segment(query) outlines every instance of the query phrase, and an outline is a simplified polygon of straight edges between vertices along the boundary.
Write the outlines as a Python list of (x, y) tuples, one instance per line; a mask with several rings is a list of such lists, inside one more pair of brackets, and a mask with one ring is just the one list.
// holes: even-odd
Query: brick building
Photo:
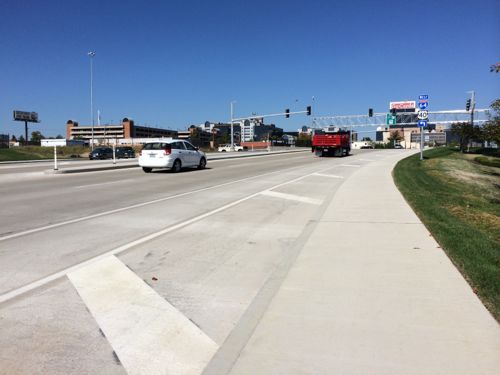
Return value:
[(134, 121), (125, 117), (119, 125), (80, 125), (76, 122), (68, 119), (66, 133), (66, 139), (75, 139), (92, 140), (92, 137), (96, 143), (97, 142), (113, 139), (149, 138), (171, 137), (176, 138), (177, 136), (177, 131), (166, 129), (148, 127), (135, 125)]

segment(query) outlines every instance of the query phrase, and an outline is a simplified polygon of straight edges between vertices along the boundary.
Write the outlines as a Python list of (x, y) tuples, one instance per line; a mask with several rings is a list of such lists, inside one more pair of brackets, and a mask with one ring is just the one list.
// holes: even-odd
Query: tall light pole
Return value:
[(88, 55), (90, 59), (90, 100), (91, 114), (92, 134), (91, 148), (93, 151), (94, 147), (94, 123), (93, 102), (93, 59), (95, 56), (95, 52), (89, 50)]
[(234, 141), (233, 136), (234, 132), (233, 121), (234, 116), (233, 115), (233, 104), (237, 102), (233, 100), (233, 101), (230, 102), (231, 112), (231, 122), (230, 131), (231, 143), (230, 150), (233, 151), (234, 151)]

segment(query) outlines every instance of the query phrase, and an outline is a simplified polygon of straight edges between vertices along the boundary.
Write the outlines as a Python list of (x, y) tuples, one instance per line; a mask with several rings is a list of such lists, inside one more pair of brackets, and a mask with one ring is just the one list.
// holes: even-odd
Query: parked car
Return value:
[[(218, 152), (227, 152), (231, 151), (231, 145), (229, 144), (223, 144), (218, 147)], [(234, 151), (243, 151), (244, 149), (244, 147), (239, 144), (234, 144)]]
[(153, 168), (169, 168), (174, 172), (178, 172), (185, 167), (195, 167), (199, 169), (205, 169), (207, 162), (205, 153), (201, 151), (190, 143), (186, 141), (177, 139), (172, 139), (159, 142), (146, 143), (141, 151), (139, 158), (139, 164), (145, 173), (150, 173)]
[(120, 158), (135, 158), (135, 152), (133, 148), (131, 147), (117, 147), (115, 150), (115, 157), (119, 159)]
[(403, 148), (401, 144), (395, 144), (394, 147), (396, 149), (402, 149)]
[(90, 152), (89, 157), (90, 160), (103, 159), (112, 159), (113, 157), (113, 152), (112, 148), (106, 147), (99, 147), (94, 149), (94, 150)]

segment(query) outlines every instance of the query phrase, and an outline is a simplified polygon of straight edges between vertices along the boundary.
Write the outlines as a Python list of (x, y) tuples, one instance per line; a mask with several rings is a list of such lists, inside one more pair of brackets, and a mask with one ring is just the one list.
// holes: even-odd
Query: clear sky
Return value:
[[(101, 110), (101, 123), (117, 123), (124, 117), (134, 118), (135, 123), (181, 130), (206, 121), (229, 121), (231, 100), (235, 100), (235, 116), (305, 109), (314, 100), (315, 115), (365, 114), (370, 106), (377, 112), (387, 111), (390, 100), (415, 100), (419, 94), (430, 94), (430, 110), (460, 109), (464, 107), (468, 90), (476, 90), (478, 108), (484, 108), (500, 95), (500, 74), (490, 73), (489, 66), (500, 60), (500, 2), (492, 0), (380, 1), (351, 0), (347, 1), (257, 0), (245, 1), (189, 0), (147, 1), (1, 0), (0, 8), (0, 134), (24, 134), (24, 123), (12, 121), (13, 109), (38, 112), (42, 123), (30, 127), (30, 131), (39, 130), (46, 136), (65, 135), (65, 122), (70, 118), (82, 124), (90, 124), (90, 68), (88, 51), (94, 51), (94, 110)], [(287, 130), (295, 130), (312, 122), (310, 117), (299, 115), (289, 119), (277, 118), (273, 122)]]

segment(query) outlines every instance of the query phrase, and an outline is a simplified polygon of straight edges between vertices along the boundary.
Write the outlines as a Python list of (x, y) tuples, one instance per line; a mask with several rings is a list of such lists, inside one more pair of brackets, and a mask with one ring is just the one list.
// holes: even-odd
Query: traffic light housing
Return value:
[(310, 116), (311, 114), (311, 106), (307, 106), (306, 111), (307, 109), (307, 116)]
[(471, 106), (471, 99), (467, 99), (466, 104), (466, 111), (469, 111)]
[(368, 110), (368, 115), (369, 117), (373, 117), (373, 110), (374, 109), (370, 108)]
[(291, 110), (287, 109), (285, 111), (285, 117), (288, 118), (290, 117), (290, 111)]

